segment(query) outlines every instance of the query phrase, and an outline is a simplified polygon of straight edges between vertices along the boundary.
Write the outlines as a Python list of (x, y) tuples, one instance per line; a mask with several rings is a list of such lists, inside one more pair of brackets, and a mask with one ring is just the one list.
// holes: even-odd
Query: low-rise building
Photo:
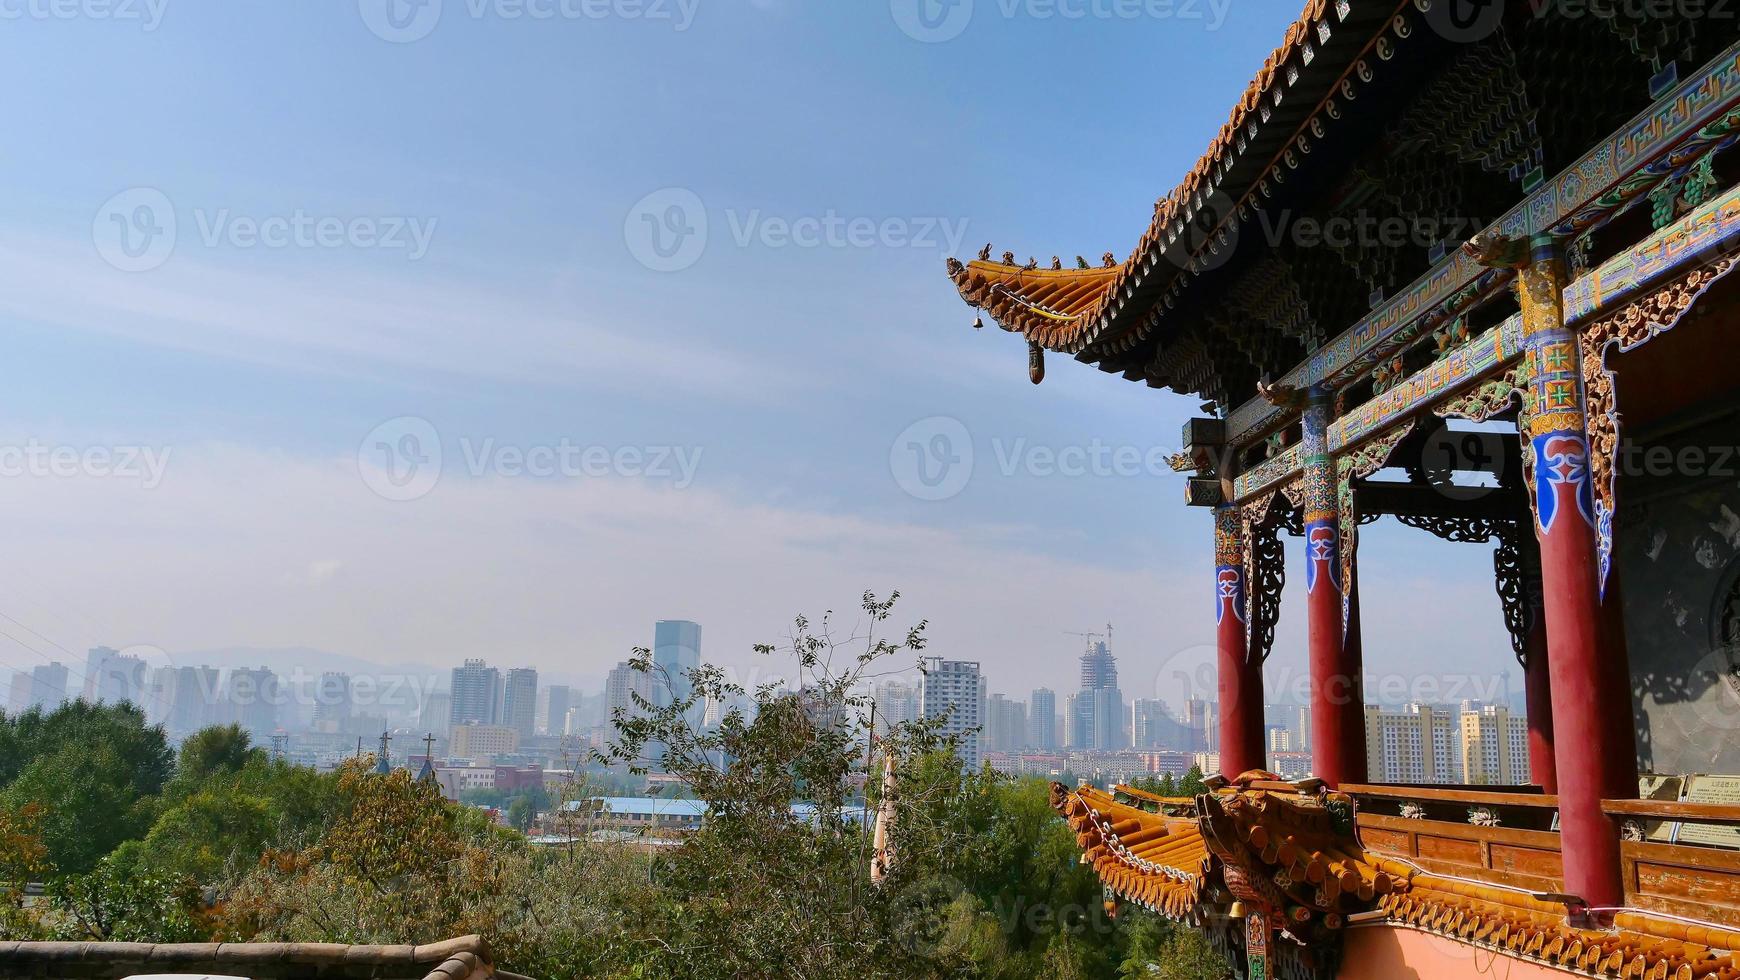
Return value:
[(515, 729), (505, 726), (477, 724), (461, 724), (453, 727), (451, 739), (451, 754), (456, 757), (467, 758), (478, 764), (492, 764), (496, 757), (510, 755), (516, 752), (519, 746), (519, 734)]

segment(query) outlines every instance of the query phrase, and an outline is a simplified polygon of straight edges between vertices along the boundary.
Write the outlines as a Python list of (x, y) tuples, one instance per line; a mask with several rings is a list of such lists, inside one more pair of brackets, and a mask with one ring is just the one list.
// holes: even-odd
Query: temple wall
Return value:
[(1368, 926), (1348, 929), (1343, 964), (1338, 976), (1339, 980), (1458, 980), (1486, 976), (1515, 980), (1563, 980), (1572, 974), (1411, 929), (1382, 926)]
[(1724, 311), (1699, 323), (1686, 325), (1611, 363), (1618, 367), (1619, 410), (1628, 429), (1620, 459), (1615, 561), (1626, 623), (1641, 770), (1667, 774), (1740, 773), (1740, 586), (1740, 399), (1733, 389), (1732, 319)]

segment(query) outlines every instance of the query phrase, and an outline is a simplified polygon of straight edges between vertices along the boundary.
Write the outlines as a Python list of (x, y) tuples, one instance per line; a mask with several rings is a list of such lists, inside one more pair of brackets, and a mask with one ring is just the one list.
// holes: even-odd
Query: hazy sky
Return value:
[[(984, 661), (994, 691), (1073, 687), (1075, 637), (1113, 620), (1129, 695), (1181, 696), (1173, 673), (1212, 643), (1210, 519), (1181, 505), (1180, 478), (1150, 467), (1197, 405), (1055, 357), (1043, 388), (1027, 384), (1024, 344), (995, 330), (976, 333), (942, 266), (990, 241), (1023, 257), (1125, 255), (1295, 15), (1296, 3), (977, 0), (929, 22), (906, 0), (278, 0), (24, 0), (6, 7), (0, 49), (9, 137), (0, 159), (0, 317), (7, 339), (0, 417), (0, 504), (8, 560), (0, 565), (0, 671), (101, 644), (191, 649), (310, 646), (379, 661), (448, 664), (468, 655), (596, 680), (666, 617), (701, 621), (707, 658), (741, 665), (795, 613), (853, 609), (861, 591), (900, 589), (908, 617), (930, 619), (934, 653)], [(1490, 551), (1378, 525), (1365, 534), (1367, 664), (1409, 678), (1512, 667), (1490, 583)], [(1302, 671), (1303, 610), (1292, 594), (1274, 662), (1279, 673)], [(941, 445), (973, 462), (933, 487), (913, 454)], [(1065, 476), (1046, 460), (1071, 448), (1119, 464)]]

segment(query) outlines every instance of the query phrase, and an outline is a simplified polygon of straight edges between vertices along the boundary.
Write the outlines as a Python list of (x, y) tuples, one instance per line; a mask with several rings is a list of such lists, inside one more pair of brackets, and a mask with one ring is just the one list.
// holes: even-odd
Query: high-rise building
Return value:
[(1523, 786), (1532, 783), (1528, 752), (1528, 723), (1526, 717), (1514, 716), (1505, 705), (1465, 705), (1460, 713), (1459, 754), (1465, 783), (1472, 785)]
[(901, 681), (887, 681), (875, 687), (873, 694), (876, 714), (876, 725), (879, 732), (886, 732), (898, 725), (917, 721), (920, 716), (920, 689), (912, 685)]
[(1115, 751), (1127, 748), (1127, 734), (1125, 729), (1126, 715), (1122, 693), (1118, 688), (1102, 688), (1091, 692), (1092, 700), (1092, 746), (1103, 751)]
[(1057, 730), (1056, 699), (1055, 692), (1045, 687), (1033, 691), (1030, 696), (1029, 709), (1029, 727), (1028, 746), (1047, 753), (1058, 749)]
[(32, 669), (30, 703), (32, 707), (39, 707), (46, 711), (52, 711), (68, 700), (68, 690), (69, 672), (65, 665), (57, 661), (36, 666)]
[(452, 701), (450, 692), (442, 691), (431, 691), (423, 695), (418, 714), (418, 726), (426, 732), (442, 739), (450, 739), (451, 733)]
[(97, 647), (90, 650), (87, 659), (87, 673), (83, 689), (84, 698), (93, 702), (113, 704), (127, 702), (143, 705), (147, 686), (147, 664), (140, 658), (124, 654), (109, 647)]
[(112, 657), (119, 656), (120, 651), (106, 646), (96, 646), (88, 649), (81, 694), (88, 701), (95, 703), (103, 700), (99, 692), (99, 680), (105, 662)]
[(7, 709), (10, 714), (21, 714), (29, 709), (31, 700), (32, 681), (30, 673), (18, 671), (11, 676)]
[(1132, 747), (1136, 749), (1164, 749), (1181, 748), (1172, 744), (1178, 726), (1171, 716), (1166, 702), (1159, 699), (1136, 699), (1132, 704)]
[(1027, 746), (1028, 713), (1027, 704), (1011, 700), (1001, 694), (993, 694), (987, 699), (985, 721), (984, 747), (990, 751), (999, 752), (1016, 752)]
[(451, 727), (467, 724), (495, 725), (501, 718), (503, 692), (500, 672), (480, 659), (467, 659), (462, 667), (452, 669), (450, 690), (452, 702)]
[(1415, 784), (1460, 784), (1464, 783), (1461, 754), (1461, 730), (1458, 711), (1453, 708), (1420, 704), (1408, 704), (1398, 711), (1388, 711), (1372, 705), (1366, 705), (1365, 713), (1368, 777), (1376, 782)]
[(652, 702), (652, 685), (647, 673), (634, 669), (629, 662), (621, 662), (609, 672), (606, 684), (606, 700), (607, 720), (614, 717), (618, 709), (632, 717), (642, 710), (636, 704), (634, 694), (647, 702)]
[[(668, 620), (656, 623), (652, 660), (655, 668), (653, 678), (654, 703), (662, 707), (688, 698), (694, 689), (689, 674), (700, 665), (701, 628), (696, 622)], [(702, 709), (697, 705), (696, 716), (690, 722), (699, 724)]]
[(500, 720), (502, 724), (515, 730), (523, 741), (534, 735), (538, 692), (538, 672), (532, 668), (511, 668), (506, 676), (503, 710)]
[[(353, 700), (351, 679), (348, 673), (329, 671), (321, 674), (316, 686), (313, 710), (313, 723), (316, 731), (327, 733), (340, 733), (350, 731), (353, 711)], [(444, 730), (446, 723), (446, 718), (441, 722)]]
[(225, 687), (224, 698), (228, 719), (238, 725), (249, 734), (255, 744), (266, 744), (279, 726), (277, 711), (281, 698), (278, 678), (270, 669), (262, 667), (258, 669), (233, 669), (229, 673)]
[(173, 738), (182, 738), (218, 721), (219, 682), (220, 674), (216, 668), (205, 666), (195, 667), (160, 667), (153, 672), (148, 700), (149, 709), (158, 713), (153, 723), (161, 724)]
[(965, 768), (977, 770), (981, 763), (979, 731), (984, 727), (986, 684), (978, 662), (950, 661), (935, 657), (926, 659), (921, 690), (920, 712), (924, 718), (941, 718), (940, 735), (957, 740), (957, 754)]
[(1266, 736), (1267, 752), (1272, 753), (1290, 753), (1294, 751), (1292, 745), (1291, 730), (1285, 726), (1277, 725), (1271, 725), (1266, 728)]
[(1198, 752), (1219, 753), (1219, 714), (1218, 703), (1201, 699), (1191, 699), (1186, 702), (1184, 724), (1187, 730), (1191, 749)]
[(539, 726), (547, 735), (567, 735), (566, 721), (571, 703), (571, 688), (566, 685), (552, 685), (545, 689), (540, 698), (540, 721)]
[(1063, 721), (1064, 747), (1071, 750), (1082, 750), (1090, 747), (1085, 740), (1091, 724), (1083, 724), (1081, 703), (1084, 696), (1081, 692), (1073, 692), (1066, 696)]
[[(1093, 640), (1090, 636), (1090, 644), (1080, 660), (1080, 674), (1081, 688), (1069, 713), (1069, 741), (1072, 748), (1107, 750), (1117, 750), (1125, 747), (1124, 723), (1125, 713), (1123, 697), (1118, 685), (1116, 659), (1110, 651), (1108, 640)], [(1108, 625), (1107, 639), (1112, 628)]]

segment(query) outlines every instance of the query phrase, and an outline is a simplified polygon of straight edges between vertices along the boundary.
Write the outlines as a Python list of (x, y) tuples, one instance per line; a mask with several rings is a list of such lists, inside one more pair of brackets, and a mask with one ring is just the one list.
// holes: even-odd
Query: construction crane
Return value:
[(1083, 639), (1085, 648), (1091, 651), (1094, 641), (1108, 638), (1108, 634), (1086, 632), (1066, 631), (1061, 631), (1066, 635), (1072, 635)]
[(1063, 631), (1064, 635), (1070, 635), (1083, 638), (1090, 646), (1094, 640), (1104, 640), (1109, 648), (1111, 644), (1114, 629), (1111, 623), (1107, 623), (1104, 633)]

